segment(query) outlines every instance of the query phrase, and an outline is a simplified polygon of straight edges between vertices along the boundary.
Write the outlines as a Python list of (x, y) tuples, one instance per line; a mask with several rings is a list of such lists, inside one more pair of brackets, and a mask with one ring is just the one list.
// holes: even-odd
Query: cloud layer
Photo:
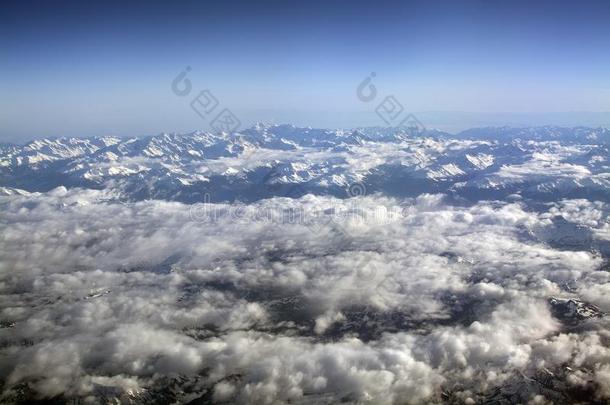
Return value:
[[(176, 400), (204, 399), (242, 403), (368, 401), (375, 403), (415, 403), (435, 401), (478, 401), (499, 395), (523, 402), (566, 401), (584, 397), (610, 399), (610, 333), (605, 313), (610, 312), (610, 277), (601, 250), (610, 240), (607, 204), (582, 200), (566, 200), (536, 212), (519, 203), (484, 202), (462, 207), (447, 205), (441, 195), (424, 194), (415, 199), (399, 200), (376, 196), (340, 200), (329, 197), (274, 198), (247, 205), (191, 206), (172, 202), (148, 201), (126, 204), (114, 202), (103, 191), (58, 189), (44, 194), (1, 196), (0, 274), (1, 312), (0, 376), (4, 382), (3, 399), (10, 402), (27, 397), (143, 400), (163, 396)], [(580, 299), (600, 311), (590, 318), (559, 316), (549, 298)], [(559, 230), (587, 229), (582, 243), (566, 246), (546, 236), (560, 234)]]

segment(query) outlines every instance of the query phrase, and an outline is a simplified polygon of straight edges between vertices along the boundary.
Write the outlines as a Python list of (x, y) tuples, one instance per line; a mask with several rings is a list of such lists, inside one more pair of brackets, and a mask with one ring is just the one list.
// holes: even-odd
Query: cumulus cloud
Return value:
[[(181, 402), (202, 397), (215, 401), (269, 403), (290, 401), (404, 403), (450, 400), (470, 402), (488, 398), (496, 388), (534, 380), (539, 372), (549, 372), (568, 396), (574, 390), (588, 390), (601, 399), (610, 397), (608, 318), (601, 316), (568, 325), (553, 313), (549, 297), (581, 298), (605, 311), (610, 311), (610, 280), (601, 255), (593, 249), (563, 249), (544, 239), (544, 227), (557, 226), (556, 216), (591, 229), (593, 241), (607, 242), (607, 205), (581, 200), (563, 201), (539, 213), (520, 203), (483, 202), (470, 206), (446, 205), (443, 195), (423, 195), (405, 202), (376, 195), (343, 200), (328, 197), (274, 198), (247, 205), (213, 204), (202, 209), (178, 203), (155, 201), (120, 204), (101, 191), (56, 189), (50, 193), (1, 197), (3, 231), (0, 237), (1, 350), (0, 375), (4, 383), (4, 399), (11, 402), (29, 390), (37, 397), (121, 398), (142, 401), (172, 387), (181, 387), (166, 394)], [(521, 402), (559, 400), (538, 386), (520, 391)]]

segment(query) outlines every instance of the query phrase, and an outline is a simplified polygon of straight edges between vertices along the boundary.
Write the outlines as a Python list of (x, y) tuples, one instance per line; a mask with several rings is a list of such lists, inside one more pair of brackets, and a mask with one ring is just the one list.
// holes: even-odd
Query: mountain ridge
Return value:
[(368, 192), (380, 192), (400, 196), (413, 196), (423, 192), (445, 192), (467, 200), (498, 198), (517, 193), (537, 199), (554, 199), (558, 196), (607, 198), (610, 192), (610, 130), (581, 127), (477, 128), (453, 136), (442, 131), (393, 128), (363, 128), (352, 130), (330, 130), (284, 124), (280, 125), (259, 124), (236, 133), (216, 133), (196, 131), (187, 134), (167, 133), (139, 138), (98, 137), (86, 138), (48, 138), (32, 141), (21, 146), (4, 144), (0, 149), (0, 186), (35, 192), (47, 191), (58, 186), (116, 190), (128, 200), (159, 199), (193, 202), (202, 201), (207, 193), (220, 201), (251, 200), (289, 194), (298, 186), (297, 196), (309, 193), (349, 198), (345, 190), (350, 184), (362, 183)]

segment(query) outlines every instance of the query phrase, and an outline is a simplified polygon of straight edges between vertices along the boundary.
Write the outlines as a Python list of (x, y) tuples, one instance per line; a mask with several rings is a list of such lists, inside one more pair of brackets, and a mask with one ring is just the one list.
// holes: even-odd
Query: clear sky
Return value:
[[(293, 122), (300, 125), (333, 126), (383, 125), (373, 112), (375, 103), (364, 103), (356, 97), (356, 87), (372, 72), (377, 73), (373, 82), (381, 96), (394, 95), (409, 111), (418, 112), (434, 125), (451, 127), (452, 120), (502, 125), (528, 120), (591, 125), (610, 124), (610, 104), (610, 1), (370, 1), (283, 1), (239, 2), (218, 0), (213, 2), (94, 2), (4, 1), (0, 7), (0, 140), (19, 140), (52, 135), (87, 136), (108, 134), (137, 135), (210, 128), (188, 105), (200, 90), (209, 89), (223, 106), (231, 109), (246, 126), (255, 121)], [(178, 97), (171, 90), (171, 81), (188, 65), (193, 91), (188, 97)]]

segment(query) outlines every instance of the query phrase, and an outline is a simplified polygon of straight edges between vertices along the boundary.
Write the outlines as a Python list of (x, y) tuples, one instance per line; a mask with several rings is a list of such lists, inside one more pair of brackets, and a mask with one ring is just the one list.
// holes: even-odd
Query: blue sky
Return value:
[(382, 96), (393, 95), (408, 109), (424, 117), (428, 125), (450, 130), (472, 125), (563, 124), (610, 125), (610, 96), (610, 1), (469, 1), (327, 2), (185, 2), (174, 4), (151, 1), (122, 4), (118, 2), (3, 2), (0, 8), (0, 140), (16, 141), (51, 135), (87, 136), (108, 134), (138, 135), (209, 128), (209, 124), (189, 108), (189, 97), (179, 97), (171, 92), (171, 81), (188, 65), (194, 93), (209, 88), (223, 106), (231, 109), (246, 126), (255, 121), (292, 122), (301, 125), (336, 127), (382, 124), (373, 112), (375, 105), (364, 103), (355, 96), (356, 87), (371, 71), (376, 73), (374, 83)]

